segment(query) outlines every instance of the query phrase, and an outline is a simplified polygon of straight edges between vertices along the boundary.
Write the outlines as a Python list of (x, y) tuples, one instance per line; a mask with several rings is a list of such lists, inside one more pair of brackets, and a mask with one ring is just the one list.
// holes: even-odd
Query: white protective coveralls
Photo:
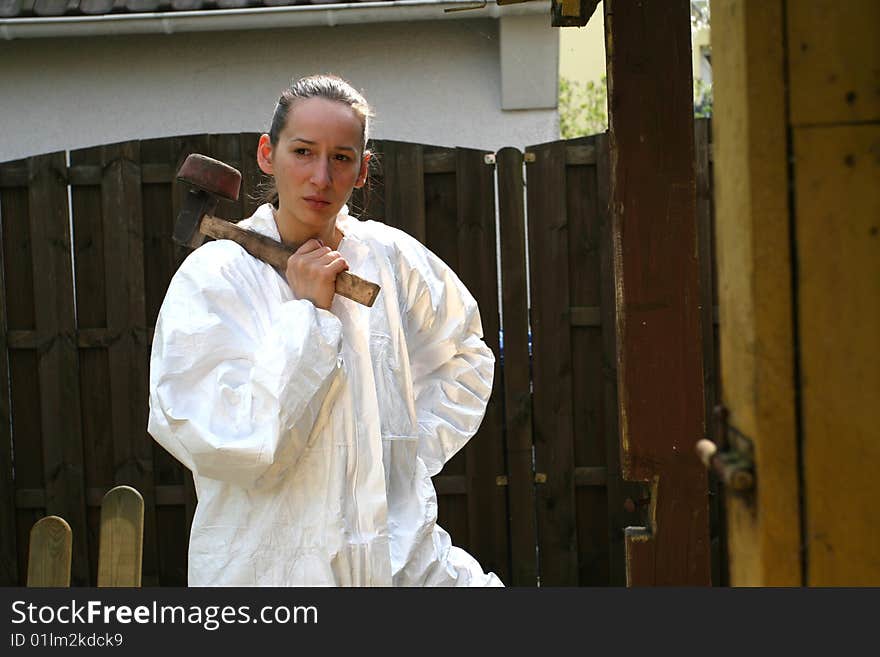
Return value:
[[(451, 545), (450, 537), (437, 523), (437, 497), (431, 479), (479, 428), (493, 386), (494, 356), (483, 340), (477, 303), (450, 268), (415, 239), (382, 223), (357, 221), (344, 206), (336, 221), (344, 237), (338, 249), (355, 273), (382, 286), (372, 309), (335, 295), (330, 312), (295, 298), (286, 280), (272, 267), (250, 256), (235, 242), (224, 240), (207, 243), (188, 256), (172, 279), (158, 317), (151, 356), (149, 434), (193, 472), (198, 499), (189, 544), (189, 585), (194, 586), (482, 586), (503, 585), (493, 573), (486, 574), (471, 554)], [(279, 240), (273, 207), (266, 203), (239, 225)]]

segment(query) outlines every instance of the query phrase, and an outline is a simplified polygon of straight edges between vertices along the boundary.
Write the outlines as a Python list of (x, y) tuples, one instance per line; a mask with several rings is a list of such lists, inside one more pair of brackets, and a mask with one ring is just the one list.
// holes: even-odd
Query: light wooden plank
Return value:
[(875, 0), (811, 0), (786, 3), (786, 14), (791, 124), (797, 126), (825, 123), (880, 121), (880, 93), (877, 88), (880, 68), (880, 39), (877, 34), (880, 23), (880, 4)]
[(753, 440), (757, 462), (761, 464), (754, 500), (727, 496), (731, 585), (797, 586), (802, 584), (795, 414), (794, 366), (791, 289), (790, 219), (783, 37), (783, 2), (779, 0), (745, 4), (734, 0), (712, 0), (715, 113), (712, 120), (720, 329), (721, 390), (733, 427)]
[[(880, 124), (794, 129), (799, 317), (803, 428), (804, 491), (806, 514), (808, 567), (806, 584), (813, 586), (880, 586), (880, 532), (877, 527), (876, 502), (880, 495), (877, 467), (880, 462), (880, 429), (876, 414), (880, 388), (880, 222)], [(759, 466), (758, 481), (761, 485), (763, 468)]]
[(137, 587), (141, 586), (144, 518), (144, 500), (138, 491), (128, 486), (117, 486), (108, 492), (104, 498), (101, 509), (101, 517), (97, 587)]
[(71, 528), (63, 518), (56, 516), (48, 516), (35, 523), (31, 529), (29, 546), (27, 582), (27, 587), (70, 587), (72, 538)]

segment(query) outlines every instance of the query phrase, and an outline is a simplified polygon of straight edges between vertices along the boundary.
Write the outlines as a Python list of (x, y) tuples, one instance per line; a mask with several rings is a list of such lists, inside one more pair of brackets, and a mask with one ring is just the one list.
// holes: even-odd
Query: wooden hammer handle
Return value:
[[(227, 220), (206, 214), (200, 222), (199, 231), (203, 234), (216, 239), (227, 239), (235, 241), (253, 256), (271, 265), (283, 273), (286, 271), (287, 261), (296, 249), (253, 231), (243, 229)], [(373, 305), (380, 289), (377, 284), (367, 281), (346, 271), (337, 274), (335, 292), (340, 295), (369, 307)]]

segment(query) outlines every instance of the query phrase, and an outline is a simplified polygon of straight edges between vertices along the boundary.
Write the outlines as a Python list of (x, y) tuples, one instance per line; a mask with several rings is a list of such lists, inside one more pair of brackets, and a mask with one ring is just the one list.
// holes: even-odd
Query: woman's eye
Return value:
[(304, 156), (309, 154), (309, 149), (303, 148), (299, 148), (294, 150), (294, 153), (298, 155), (302, 155)]
[(336, 159), (340, 161), (349, 161), (350, 159), (347, 155), (341, 154), (336, 154)]

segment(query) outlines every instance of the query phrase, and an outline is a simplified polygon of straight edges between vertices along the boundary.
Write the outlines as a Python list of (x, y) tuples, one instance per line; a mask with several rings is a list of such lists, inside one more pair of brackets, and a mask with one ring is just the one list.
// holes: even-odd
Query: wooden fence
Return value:
[[(371, 144), (379, 159), (370, 191), (353, 196), (352, 212), (400, 227), (424, 242), (457, 272), (479, 302), (486, 340), (497, 359), (495, 387), (480, 433), (435, 477), (441, 525), (485, 567), (515, 585), (623, 585), (622, 548), (623, 526), (637, 524), (644, 502), (619, 474), (606, 138), (596, 136), (496, 153), (386, 141)], [(37, 156), (0, 165), (3, 282), (0, 296), (0, 585), (24, 585), (29, 528), (42, 516), (59, 515), (69, 523), (73, 532), (72, 585), (95, 585), (100, 501), (109, 488), (123, 484), (136, 488), (144, 497), (143, 585), (185, 585), (188, 534), (196, 499), (190, 474), (146, 434), (148, 362), (152, 328), (170, 278), (187, 253), (169, 239), (182, 195), (173, 174), (188, 153), (199, 152), (224, 160), (243, 171), (241, 201), (221, 204), (216, 214), (234, 220), (251, 214), (261, 178), (254, 160), (258, 135), (250, 133), (154, 139)], [(707, 410), (716, 398), (714, 355), (708, 124), (697, 122), (699, 228), (703, 271)], [(527, 277), (531, 283), (531, 310), (527, 304)]]

